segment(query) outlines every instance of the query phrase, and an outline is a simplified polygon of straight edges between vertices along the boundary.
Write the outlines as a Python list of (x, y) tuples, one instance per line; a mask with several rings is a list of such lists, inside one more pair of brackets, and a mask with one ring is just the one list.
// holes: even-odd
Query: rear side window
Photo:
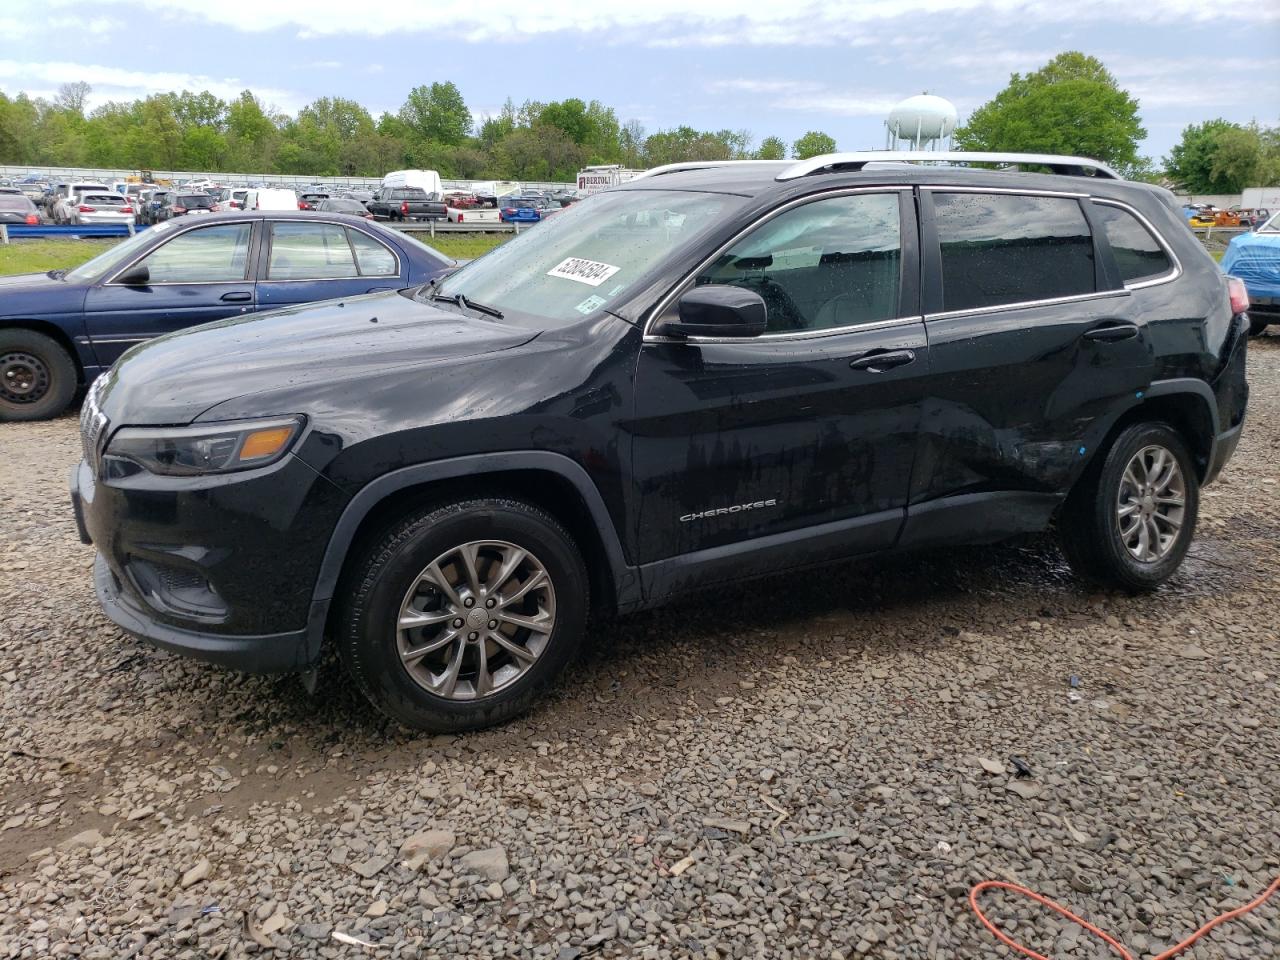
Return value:
[(1132, 214), (1121, 208), (1096, 202), (1093, 207), (1097, 220), (1101, 223), (1123, 282), (1128, 283), (1151, 279), (1168, 273), (1173, 267), (1169, 257), (1151, 232)]
[(944, 311), (968, 310), (1091, 293), (1096, 290), (1093, 242), (1087, 221), (1076, 199), (1009, 194), (935, 193), (933, 197), (936, 228), (940, 246)]
[(396, 276), (400, 273), (395, 255), (385, 246), (359, 230), (347, 230), (355, 252), (361, 275), (366, 276)]
[(273, 223), (268, 275), (269, 280), (310, 280), (355, 277), (358, 273), (351, 247), (346, 238), (346, 231), (337, 224), (297, 223)]

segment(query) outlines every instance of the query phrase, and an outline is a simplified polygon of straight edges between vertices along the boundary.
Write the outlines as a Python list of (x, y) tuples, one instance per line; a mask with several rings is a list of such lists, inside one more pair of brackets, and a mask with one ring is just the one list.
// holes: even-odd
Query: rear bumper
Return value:
[(266, 635), (234, 636), (200, 632), (177, 628), (160, 622), (130, 600), (100, 552), (95, 558), (94, 570), (95, 591), (104, 612), (112, 621), (129, 633), (158, 647), (193, 658), (252, 673), (296, 672), (306, 670), (319, 659), (322, 631), (329, 601), (313, 601), (309, 627), (300, 630)]
[(1244, 425), (1242, 421), (1234, 428), (1219, 434), (1215, 439), (1212, 448), (1209, 465), (1205, 476), (1204, 483), (1212, 483), (1217, 479), (1223, 468), (1233, 455), (1238, 445)]

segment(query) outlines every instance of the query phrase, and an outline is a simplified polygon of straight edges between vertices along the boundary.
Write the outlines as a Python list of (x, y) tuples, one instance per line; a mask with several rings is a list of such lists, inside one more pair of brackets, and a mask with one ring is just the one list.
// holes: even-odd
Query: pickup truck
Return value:
[(375, 218), (394, 220), (447, 220), (447, 207), (437, 194), (429, 193), (419, 188), (390, 188), (381, 190), (366, 206)]

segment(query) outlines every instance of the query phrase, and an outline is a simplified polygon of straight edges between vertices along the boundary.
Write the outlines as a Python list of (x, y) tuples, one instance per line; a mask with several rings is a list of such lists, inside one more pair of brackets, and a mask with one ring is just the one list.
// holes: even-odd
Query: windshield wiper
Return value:
[(470, 300), (460, 293), (449, 295), (436, 293), (430, 296), (430, 300), (449, 302), (457, 306), (485, 314), (500, 320), (504, 318), (504, 314), (497, 308)]

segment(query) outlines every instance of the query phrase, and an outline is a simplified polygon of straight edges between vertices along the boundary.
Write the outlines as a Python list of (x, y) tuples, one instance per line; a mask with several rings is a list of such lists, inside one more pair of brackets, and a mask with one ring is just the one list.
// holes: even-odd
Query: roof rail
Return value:
[(648, 170), (633, 179), (634, 180), (683, 171), (705, 169), (728, 166), (732, 167), (758, 165), (776, 165), (781, 161), (761, 160), (709, 160), (705, 161), (689, 161), (666, 164)]
[(788, 167), (775, 178), (779, 181), (787, 181), (818, 173), (837, 170), (859, 170), (872, 163), (943, 162), (952, 164), (983, 163), (1045, 167), (1055, 174), (1079, 176), (1093, 176), (1119, 180), (1123, 178), (1107, 165), (1093, 159), (1071, 156), (1022, 153), (944, 151), (864, 151), (826, 154), (798, 162)]

